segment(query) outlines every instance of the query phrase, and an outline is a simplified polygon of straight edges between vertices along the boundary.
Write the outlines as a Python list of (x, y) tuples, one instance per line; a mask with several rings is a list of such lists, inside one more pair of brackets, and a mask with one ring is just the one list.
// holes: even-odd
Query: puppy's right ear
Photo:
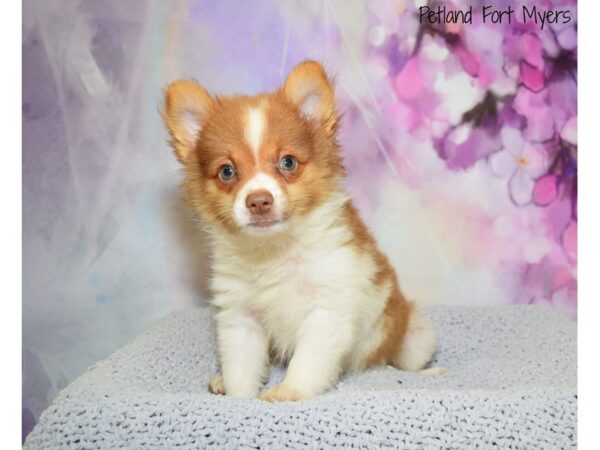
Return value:
[(183, 164), (188, 163), (194, 150), (207, 113), (212, 103), (213, 99), (201, 85), (194, 81), (186, 80), (179, 80), (170, 84), (165, 91), (165, 107), (163, 113), (163, 119), (172, 138), (172, 146), (179, 161)]

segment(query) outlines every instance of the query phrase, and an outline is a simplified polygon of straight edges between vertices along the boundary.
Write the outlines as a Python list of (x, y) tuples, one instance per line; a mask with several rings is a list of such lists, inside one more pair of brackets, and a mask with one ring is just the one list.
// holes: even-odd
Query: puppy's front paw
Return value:
[(225, 395), (225, 391), (223, 381), (221, 375), (217, 375), (211, 379), (208, 385), (208, 388), (211, 393), (219, 395)]
[(296, 390), (288, 387), (282, 384), (280, 384), (265, 390), (260, 396), (260, 399), (265, 401), (272, 402), (298, 401), (302, 399), (301, 394)]

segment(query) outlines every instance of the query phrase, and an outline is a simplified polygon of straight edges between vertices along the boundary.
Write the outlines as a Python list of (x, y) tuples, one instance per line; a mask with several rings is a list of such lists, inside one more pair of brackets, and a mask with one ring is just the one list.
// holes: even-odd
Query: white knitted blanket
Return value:
[[(576, 325), (547, 308), (535, 306), (469, 307), (435, 306), (427, 309), (439, 330), (439, 351), (433, 364), (447, 367), (447, 373), (440, 376), (424, 377), (390, 368), (382, 368), (347, 377), (333, 390), (312, 400), (295, 403), (272, 404), (256, 400), (241, 400), (208, 394), (206, 385), (217, 370), (211, 310), (203, 309), (173, 313), (129, 344), (95, 366), (62, 391), (42, 416), (25, 443), (25, 449), (73, 448), (78, 449), (272, 448), (314, 449), (343, 448), (461, 449), (466, 448), (576, 448)], [(269, 384), (281, 381), (282, 369), (273, 369)]]

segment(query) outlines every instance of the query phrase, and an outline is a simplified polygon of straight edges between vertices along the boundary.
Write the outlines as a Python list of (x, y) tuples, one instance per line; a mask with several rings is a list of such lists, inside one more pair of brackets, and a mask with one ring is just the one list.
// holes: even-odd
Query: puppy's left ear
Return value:
[(319, 121), (328, 133), (334, 131), (339, 119), (335, 108), (334, 87), (321, 64), (311, 60), (307, 60), (297, 65), (289, 74), (284, 84), (283, 89), (284, 94), (290, 102), (294, 104), (307, 118)]

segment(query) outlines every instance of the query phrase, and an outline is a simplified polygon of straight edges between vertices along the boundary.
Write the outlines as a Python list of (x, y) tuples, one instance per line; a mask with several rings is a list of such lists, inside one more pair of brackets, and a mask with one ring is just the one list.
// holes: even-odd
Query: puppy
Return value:
[(345, 172), (336, 135), (340, 117), (334, 103), (334, 87), (320, 64), (306, 60), (293, 69), (280, 89), (255, 96), (236, 95), (229, 97), (212, 96), (196, 81), (178, 80), (167, 87), (163, 115), (175, 155), (184, 167), (184, 199), (210, 228), (214, 259), (211, 286), (216, 307), (217, 340), (222, 374), (211, 381), (208, 388), (215, 393), (244, 398), (257, 397), (266, 378), (271, 357), (288, 365), (284, 382), (261, 393), (259, 398), (269, 401), (294, 401), (311, 398), (334, 386), (342, 373), (385, 364), (409, 371), (420, 371), (431, 359), (436, 347), (436, 334), (429, 320), (401, 292), (393, 268), (372, 237), (343, 188)]

